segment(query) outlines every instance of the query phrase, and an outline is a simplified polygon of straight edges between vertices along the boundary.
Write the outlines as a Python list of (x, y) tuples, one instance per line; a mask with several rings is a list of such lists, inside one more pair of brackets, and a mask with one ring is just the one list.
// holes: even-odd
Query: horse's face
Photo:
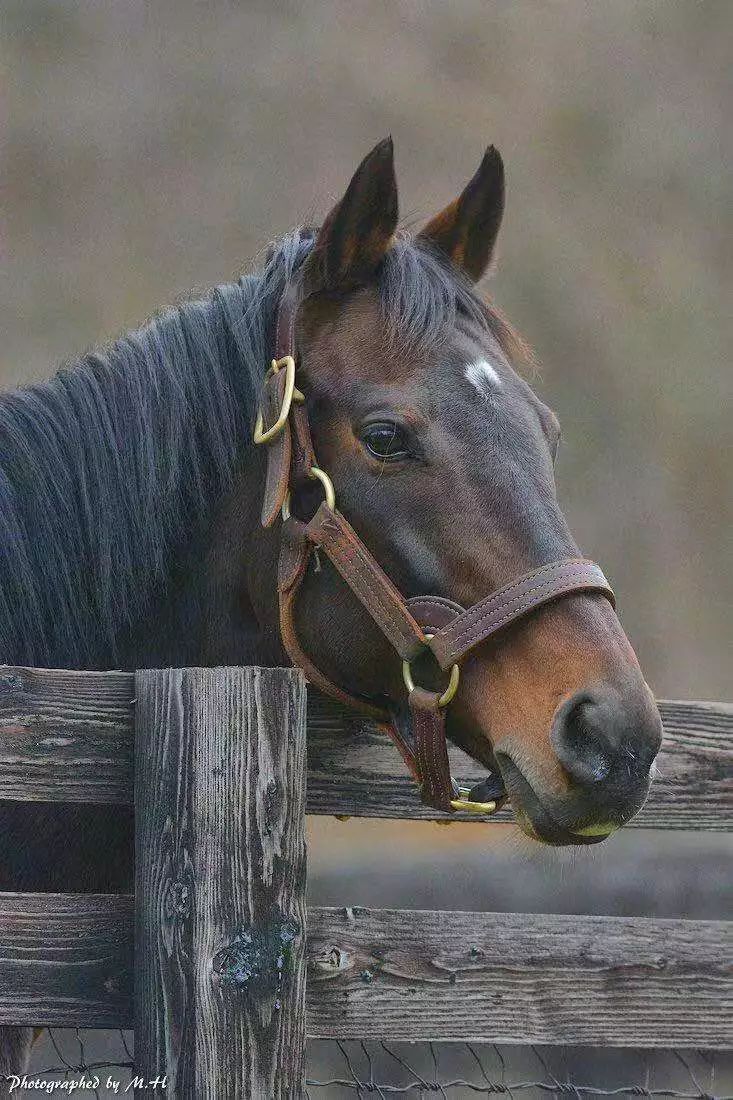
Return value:
[[(559, 434), (558, 420), (509, 365), (507, 330), (495, 319), (485, 323), (477, 311), (460, 310), (432, 346), (406, 340), (398, 351), (385, 316), (382, 260), (390, 247), (430, 250), (424, 262), (438, 266), (436, 248), (472, 279), (479, 277), (491, 257), (503, 201), (501, 161), (491, 152), (462, 197), (429, 225), (416, 244), (391, 244), (397, 212), (390, 148), (381, 145), (361, 167), (344, 199), (325, 224), (309, 262), (314, 292), (301, 312), (299, 370), (308, 398), (318, 462), (332, 476), (340, 507), (404, 595), (439, 594), (468, 607), (521, 573), (579, 553), (556, 500), (553, 469)], [(459, 691), (448, 712), (448, 734), (484, 764), (499, 766), (519, 823), (527, 833), (552, 843), (584, 843), (602, 838), (630, 818), (642, 806), (661, 735), (660, 718), (633, 651), (610, 604), (601, 596), (575, 595), (551, 603), (479, 646), (463, 663)], [(299, 629), (307, 647), (336, 681), (359, 693), (387, 698), (398, 717), (406, 702), (399, 661), (331, 567), (310, 574), (302, 590)], [(420, 681), (436, 687), (444, 676), (426, 662)]]

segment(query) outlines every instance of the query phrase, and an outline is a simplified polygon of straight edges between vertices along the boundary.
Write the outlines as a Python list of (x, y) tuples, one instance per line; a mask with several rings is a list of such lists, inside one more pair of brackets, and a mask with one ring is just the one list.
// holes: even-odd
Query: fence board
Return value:
[(733, 983), (731, 979), (731, 924), (726, 922), (522, 914), (323, 909), (309, 916), (308, 1031), (314, 1037), (413, 1040), (488, 1040), (500, 1043), (578, 1044), (603, 1046), (729, 1048), (733, 1043)]
[(133, 719), (134, 675), (122, 672), (88, 672), (0, 666), (0, 798), (9, 800), (131, 804), (133, 793)]
[[(102, 802), (128, 804), (132, 802), (132, 714), (134, 691), (132, 674), (0, 668), (0, 799), (38, 801)], [(307, 813), (371, 817), (436, 819), (444, 817), (417, 801), (413, 785), (392, 745), (372, 722), (311, 691), (309, 695)], [(733, 704), (662, 700), (660, 707), (665, 727), (665, 743), (658, 759), (660, 775), (644, 808), (629, 826), (726, 831), (733, 828)], [(456, 776), (471, 782), (483, 777), (476, 765), (457, 749), (450, 750)], [(508, 808), (491, 820), (510, 820)]]
[(169, 1074), (168, 1096), (201, 1100), (239, 1100), (244, 1096), (289, 1100), (302, 1096), (305, 1046), (305, 761), (306, 695), (303, 674), (287, 669), (221, 668), (137, 672), (136, 678), (137, 716), (135, 791), (136, 816), (135, 1055), (137, 1072), (146, 1080)]
[(130, 1026), (133, 983), (133, 896), (108, 895), (0, 893), (0, 1024), (113, 1027)]
[[(308, 912), (307, 1028), (310, 1037), (594, 1044), (600, 1046), (730, 1048), (733, 1044), (733, 992), (731, 978), (731, 926), (730, 922), (516, 914), (311, 908)], [(0, 1023), (130, 1027), (132, 1018), (132, 898), (116, 896), (52, 895), (0, 895)]]

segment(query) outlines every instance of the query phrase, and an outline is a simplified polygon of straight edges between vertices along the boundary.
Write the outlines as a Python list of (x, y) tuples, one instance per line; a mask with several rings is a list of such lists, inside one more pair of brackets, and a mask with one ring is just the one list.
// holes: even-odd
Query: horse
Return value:
[[(0, 395), (0, 659), (8, 664), (96, 670), (150, 667), (302, 663), (317, 684), (390, 718), (408, 760), (409, 699), (423, 706), (419, 725), (438, 754), (444, 734), (491, 771), (489, 808), (508, 799), (522, 831), (551, 846), (597, 843), (628, 821), (644, 802), (661, 736), (660, 715), (598, 568), (583, 563), (557, 500), (553, 471), (561, 432), (558, 420), (519, 372), (528, 353), (523, 341), (477, 285), (493, 262), (505, 202), (504, 163), (492, 146), (463, 192), (414, 236), (399, 227), (393, 143), (387, 138), (361, 162), (343, 196), (319, 228), (301, 227), (274, 242), (251, 274), (159, 313), (136, 330), (62, 368), (52, 380)], [(131, 890), (132, 820), (127, 812), (5, 803), (0, 806), (1, 889)], [(463, 647), (445, 647), (445, 629), (498, 592), (505, 613)], [(294, 552), (284, 532), (310, 530), (317, 516), (320, 527), (297, 562), (287, 631), (283, 634), (282, 561)], [(28, 1053), (30, 1029), (3, 1029), (4, 1070), (16, 1072)], [(414, 606), (427, 593), (442, 620), (430, 626), (444, 642), (443, 662)], [(476, 800), (443, 784), (436, 804), (449, 810)], [(292, 408), (309, 430), (306, 443), (283, 430)], [(110, 845), (99, 851), (97, 826), (103, 816)], [(559, 569), (567, 584), (534, 581)], [(288, 302), (284, 345), (278, 331), (283, 302)], [(267, 369), (279, 342), (290, 353)]]

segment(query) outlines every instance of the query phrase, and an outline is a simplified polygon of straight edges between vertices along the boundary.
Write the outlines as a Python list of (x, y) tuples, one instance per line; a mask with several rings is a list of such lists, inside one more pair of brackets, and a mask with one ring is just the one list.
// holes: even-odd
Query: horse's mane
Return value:
[[(249, 438), (263, 372), (271, 355), (275, 309), (283, 288), (312, 245), (313, 231), (299, 229), (278, 240), (255, 273), (215, 288), (204, 298), (181, 302), (103, 348), (90, 351), (47, 382), (0, 395), (0, 661), (90, 668), (115, 660), (120, 632), (143, 616), (153, 592), (165, 584), (173, 548), (202, 530), (218, 497), (226, 490)], [(400, 235), (381, 266), (379, 285), (386, 322), (397, 340), (432, 343), (463, 313), (486, 322), (508, 351), (512, 332), (495, 312), (487, 308), (438, 255)]]

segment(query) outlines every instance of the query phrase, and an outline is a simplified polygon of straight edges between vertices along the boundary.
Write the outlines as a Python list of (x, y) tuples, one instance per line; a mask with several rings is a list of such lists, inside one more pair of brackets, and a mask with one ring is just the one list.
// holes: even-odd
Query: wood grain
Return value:
[(0, 798), (11, 800), (130, 804), (132, 800), (134, 675), (122, 672), (86, 672), (0, 666)]
[[(594, 1044), (600, 1046), (731, 1048), (733, 1044), (733, 984), (731, 980), (731, 924), (727, 922), (514, 914), (312, 908), (308, 912), (307, 1030), (310, 1037)], [(132, 898), (115, 896), (48, 895), (0, 895), (0, 1023), (130, 1027), (132, 1015)], [(231, 1038), (236, 1050), (236, 1027)]]
[(387, 1040), (466, 1040), (517, 1043), (583, 1044), (603, 1046), (728, 1048), (733, 1045), (733, 983), (731, 979), (731, 924), (724, 922), (520, 914), (334, 909), (318, 909), (309, 911), (308, 1032), (311, 1037)]
[(305, 1037), (305, 754), (306, 698), (303, 675), (290, 669), (176, 669), (137, 673), (136, 804), (136, 1067), (144, 1079), (169, 1074), (168, 1097), (189, 1100), (240, 1100), (244, 1097), (297, 1098), (302, 1090)]
[(47, 894), (0, 894), (0, 1024), (114, 1027), (130, 1026), (133, 982), (133, 897), (117, 895)]
[[(133, 674), (71, 672), (18, 668), (0, 669), (0, 800), (132, 803)], [(413, 784), (389, 739), (369, 720), (311, 691), (308, 702), (308, 774), (307, 813), (317, 814), (434, 820), (445, 816), (419, 803)], [(733, 704), (662, 701), (660, 707), (665, 727), (665, 741), (657, 762), (660, 774), (642, 811), (626, 826), (724, 831), (733, 829)], [(484, 776), (475, 763), (455, 748), (450, 751), (455, 776), (472, 783)], [(509, 808), (489, 820), (510, 821)]]

